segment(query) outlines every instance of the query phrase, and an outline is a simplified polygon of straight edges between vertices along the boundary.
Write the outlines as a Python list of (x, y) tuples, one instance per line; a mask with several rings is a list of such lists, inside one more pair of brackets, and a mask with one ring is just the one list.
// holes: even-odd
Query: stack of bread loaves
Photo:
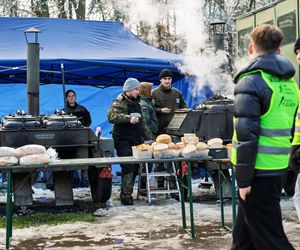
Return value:
[(181, 142), (176, 143), (176, 144), (171, 141), (171, 137), (166, 134), (162, 134), (157, 137), (155, 142), (152, 145), (154, 158), (172, 158), (177, 157), (180, 155), (185, 158), (198, 157), (204, 157), (208, 155), (208, 145), (203, 142), (199, 142), (199, 138), (195, 134), (191, 133), (187, 133), (181, 138)]
[(50, 162), (50, 157), (47, 153), (46, 155), (46, 149), (44, 146), (40, 145), (33, 144), (29, 144), (18, 148), (16, 149), (17, 155), (20, 159), (20, 165), (42, 164), (46, 164)]
[(18, 159), (16, 149), (9, 147), (0, 147), (0, 166), (17, 165), (18, 163)]
[(181, 139), (181, 143), (179, 143), (181, 148), (180, 150), (180, 154), (181, 156), (186, 158), (197, 157), (204, 157), (208, 155), (208, 146), (207, 144), (203, 142), (199, 142), (199, 138), (195, 135), (197, 134), (190, 133), (186, 133)]
[(152, 142), (153, 154), (154, 158), (160, 158), (158, 159), (169, 158), (174, 158), (179, 156), (179, 151), (178, 151), (176, 146), (172, 141), (170, 136), (166, 134), (162, 134), (157, 137), (155, 142), (153, 144)]

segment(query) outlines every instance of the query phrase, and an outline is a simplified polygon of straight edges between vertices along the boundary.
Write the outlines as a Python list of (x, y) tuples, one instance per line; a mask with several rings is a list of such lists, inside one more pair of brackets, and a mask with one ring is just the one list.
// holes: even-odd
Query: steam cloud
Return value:
[(182, 55), (185, 57), (182, 65), (176, 65), (183, 74), (196, 76), (196, 82), (190, 88), (191, 95), (197, 96), (205, 84), (209, 84), (216, 94), (231, 96), (233, 92), (232, 76), (222, 70), (222, 65), (229, 63), (224, 51), (216, 51), (208, 41), (208, 33), (204, 23), (203, 0), (189, 0), (185, 1), (179, 0), (168, 1), (168, 4), (158, 2), (150, 0), (122, 0), (117, 3), (120, 8), (127, 13), (128, 20), (127, 23), (131, 30), (138, 22), (143, 22), (151, 27), (149, 34), (156, 24), (165, 20), (167, 13), (173, 15), (176, 20), (176, 30), (177, 38), (186, 42), (186, 48)]

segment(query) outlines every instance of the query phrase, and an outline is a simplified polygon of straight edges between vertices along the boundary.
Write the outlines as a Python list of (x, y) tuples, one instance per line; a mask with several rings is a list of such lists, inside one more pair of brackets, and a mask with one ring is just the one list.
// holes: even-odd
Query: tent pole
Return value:
[(65, 87), (65, 78), (64, 65), (65, 64), (61, 63), (61, 69), (62, 79), (63, 93), (64, 107), (65, 111), (67, 107), (67, 101), (65, 95), (66, 90)]

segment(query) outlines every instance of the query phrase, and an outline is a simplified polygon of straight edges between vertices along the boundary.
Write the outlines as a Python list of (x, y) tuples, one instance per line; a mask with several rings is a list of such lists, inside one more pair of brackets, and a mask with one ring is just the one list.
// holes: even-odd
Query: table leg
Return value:
[[(188, 192), (189, 198), (190, 212), (191, 228), (191, 235), (192, 239), (195, 239), (195, 235), (194, 220), (193, 209), (193, 205), (192, 188), (192, 174), (191, 165), (192, 164), (188, 163)], [(183, 198), (184, 200), (184, 195)]]
[(12, 235), (12, 222), (13, 224), (12, 215), (13, 215), (12, 210), (13, 207), (12, 202), (12, 189), (11, 191), (12, 185), (12, 170), (8, 170), (7, 183), (7, 195), (6, 214), (6, 249), (9, 249), (10, 247), (10, 242)]
[(236, 185), (235, 187), (236, 175), (235, 168), (236, 167), (232, 166), (232, 176), (231, 174), (232, 188), (231, 186), (232, 190), (232, 217), (233, 227), (236, 221)]
[[(180, 181), (179, 180), (180, 192), (181, 200), (180, 198), (181, 203), (181, 207), (182, 219), (183, 229), (186, 229), (186, 213), (185, 208), (184, 193), (183, 180), (183, 176), (180, 174), (178, 176), (178, 177)], [(179, 173), (181, 173), (182, 173), (182, 167), (180, 163), (179, 165)]]
[(224, 221), (224, 206), (223, 197), (224, 199), (223, 194), (223, 177), (221, 172), (222, 172), (221, 164), (218, 164), (218, 172), (219, 186), (220, 202), (221, 219), (221, 225), (223, 228), (225, 224)]

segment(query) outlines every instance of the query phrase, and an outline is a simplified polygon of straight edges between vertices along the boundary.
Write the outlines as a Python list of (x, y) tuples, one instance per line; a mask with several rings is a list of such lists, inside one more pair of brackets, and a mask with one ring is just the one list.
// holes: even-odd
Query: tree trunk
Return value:
[(33, 14), (38, 17), (49, 17), (49, 13), (48, 0), (38, 0), (40, 1), (35, 0), (31, 0), (31, 9)]

